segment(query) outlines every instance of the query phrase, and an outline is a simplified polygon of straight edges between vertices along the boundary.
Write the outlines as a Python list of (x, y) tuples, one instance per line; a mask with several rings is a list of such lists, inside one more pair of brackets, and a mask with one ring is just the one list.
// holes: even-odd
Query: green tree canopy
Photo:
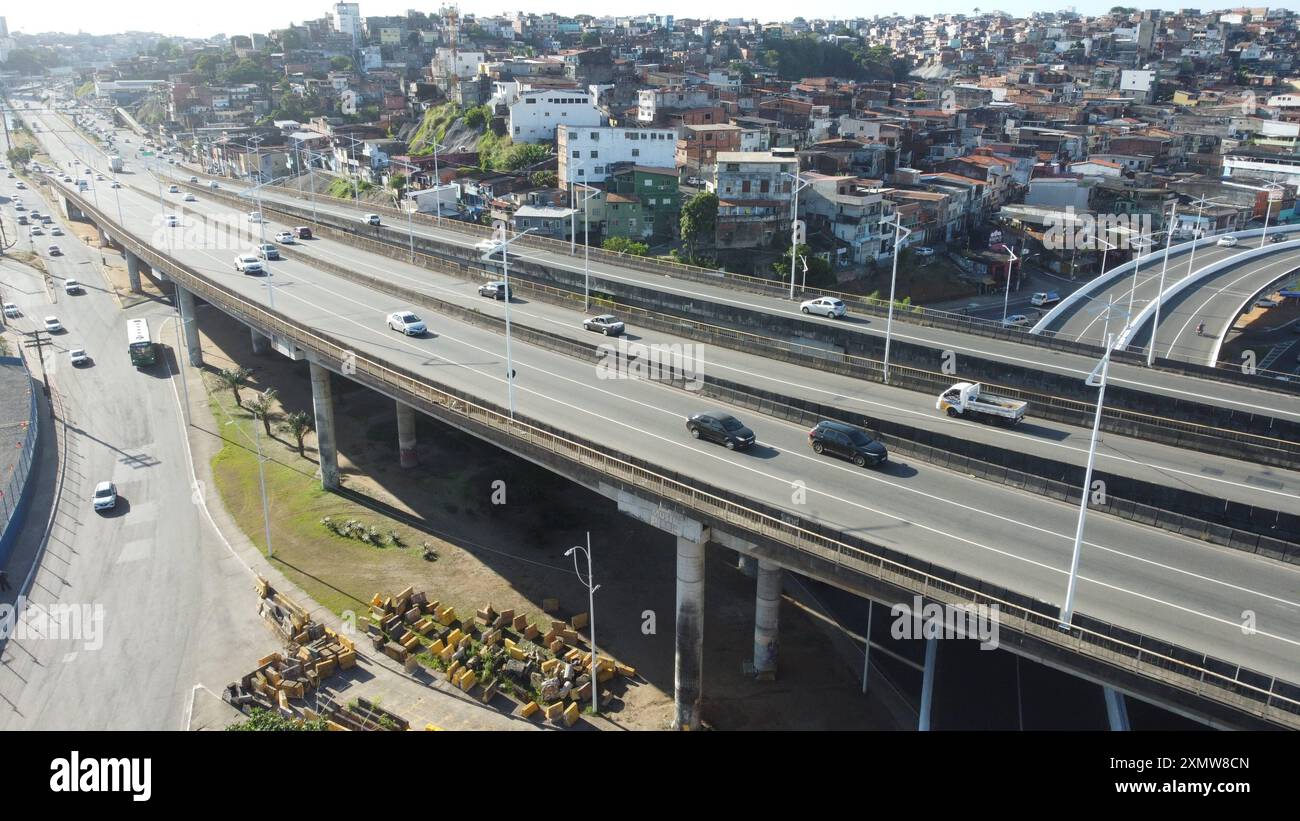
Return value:
[(681, 237), (687, 248), (688, 257), (694, 258), (696, 249), (701, 242), (712, 240), (716, 224), (719, 201), (716, 194), (708, 191), (697, 193), (682, 205), (679, 223)]

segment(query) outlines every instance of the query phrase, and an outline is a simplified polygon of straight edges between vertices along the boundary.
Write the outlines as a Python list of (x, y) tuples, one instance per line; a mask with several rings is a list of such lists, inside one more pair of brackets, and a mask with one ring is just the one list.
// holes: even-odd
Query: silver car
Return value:
[(800, 308), (803, 314), (815, 314), (833, 318), (843, 318), (846, 313), (846, 306), (840, 299), (829, 297), (822, 297), (802, 302)]

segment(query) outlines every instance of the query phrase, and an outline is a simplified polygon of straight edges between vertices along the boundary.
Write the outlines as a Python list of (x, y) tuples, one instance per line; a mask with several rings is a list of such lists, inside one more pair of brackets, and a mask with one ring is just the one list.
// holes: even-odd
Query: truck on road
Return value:
[(123, 170), (123, 161), (121, 157), (117, 155), (109, 156), (109, 165), (111, 172), (118, 173)]
[(980, 383), (959, 382), (955, 384), (940, 394), (936, 404), (936, 409), (946, 411), (949, 416), (954, 418), (966, 416), (1013, 426), (1023, 419), (1028, 402), (984, 393)]

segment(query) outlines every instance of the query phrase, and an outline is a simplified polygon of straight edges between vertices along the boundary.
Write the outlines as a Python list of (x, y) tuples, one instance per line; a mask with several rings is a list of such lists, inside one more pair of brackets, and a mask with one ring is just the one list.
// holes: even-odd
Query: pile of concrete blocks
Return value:
[(363, 697), (360, 697), (340, 705), (332, 696), (326, 695), (320, 699), (320, 714), (308, 710), (309, 718), (324, 717), (330, 730), (369, 731), (406, 731), (410, 729), (409, 721)]

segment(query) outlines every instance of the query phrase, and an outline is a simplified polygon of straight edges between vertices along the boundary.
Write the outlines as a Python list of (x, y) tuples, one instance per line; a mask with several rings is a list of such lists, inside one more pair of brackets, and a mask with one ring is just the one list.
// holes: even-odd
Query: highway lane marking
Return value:
[[(852, 470), (828, 460), (811, 457), (793, 450), (779, 450), (784, 453), (862, 478), (888, 485), (902, 491), (913, 493), (929, 500), (951, 505), (969, 513), (980, 514), (990, 518), (1072, 542), (1074, 536), (1059, 533), (1003, 515), (988, 512), (913, 488), (909, 488), (859, 470)], [(577, 412), (605, 419), (629, 430), (649, 435), (666, 444), (688, 450), (779, 483), (785, 488), (790, 487), (790, 480), (729, 460), (724, 460), (720, 456), (621, 422), (606, 415), (560, 400), (524, 386), (517, 386), (520, 390)], [(1051, 567), (1036, 560), (991, 547), (961, 536), (943, 531), (935, 527), (917, 522), (820, 490), (809, 487), (810, 491), (827, 498), (892, 520), (911, 525), (944, 537), (965, 543), (983, 550), (1066, 575), (1069, 571)], [(1114, 555), (1135, 559), (1162, 569), (1176, 572), (1199, 581), (1218, 585), (1280, 603), (1293, 608), (1300, 607), (1300, 602), (1289, 601), (1278, 596), (1247, 588), (1160, 562), (1135, 556), (1114, 548), (1107, 547), (1085, 540), (1085, 544), (1101, 548)], [(680, 418), (680, 414), (645, 402), (616, 394), (534, 366), (536, 372), (620, 399), (675, 418)], [(394, 341), (391, 333), (385, 334), (362, 322), (339, 315), (292, 292), (291, 297), (325, 314), (356, 326), (372, 336), (390, 342)], [(473, 366), (455, 362), (411, 342), (403, 335), (396, 340), (400, 345), (455, 366), (474, 371), (497, 383), (505, 383), (505, 379)], [(497, 357), (496, 352), (484, 349), (443, 333), (438, 338), (455, 342), (471, 349)], [(345, 301), (357, 301), (316, 285), (305, 283)], [(1175, 534), (1168, 534), (1168, 538), (1202, 544)], [(1136, 528), (1142, 526), (1119, 520), (1120, 524)], [(779, 422), (789, 428), (802, 431), (801, 427)], [(974, 482), (981, 481), (956, 474), (950, 474)], [(367, 307), (382, 315), (381, 311), (368, 304)], [(1113, 587), (1117, 591), (1126, 592), (1123, 588)], [(995, 490), (1001, 486), (990, 486)]]
[[(890, 519), (910, 524), (944, 537), (950, 538), (990, 552), (1064, 575), (1066, 571), (1051, 567), (1041, 562), (984, 545), (954, 534), (949, 534), (927, 525), (907, 521), (895, 515), (873, 509), (868, 506), (840, 498), (820, 490), (813, 490), (820, 495), (838, 501), (851, 507), (855, 507), (872, 512)], [(1271, 595), (1234, 585), (1228, 585), (1221, 580), (1203, 576), (1161, 563), (1135, 556), (1085, 540), (1085, 544), (1105, 550), (1119, 556), (1131, 558), (1198, 579), (1230, 587), (1239, 591), (1274, 600), (1295, 608), (1298, 604)], [(1175, 609), (1194, 615), (1198, 615), (1220, 623), (1240, 627), (1239, 622), (1218, 617), (1132, 591), (1087, 577), (1081, 574), (1079, 578), (1108, 588), (1118, 592), (1130, 594), (1160, 604), (1165, 604)], [(784, 487), (789, 487), (789, 481), (771, 475), (748, 466), (738, 465), (734, 462), (721, 459), (720, 455), (707, 453), (655, 434), (650, 435), (666, 443), (694, 451), (700, 454), (719, 461), (726, 461), (729, 465), (742, 467), (749, 472), (780, 482)], [(313, 303), (289, 291), (289, 296), (308, 305), (325, 314), (357, 326), (376, 337), (383, 337), (391, 343), (391, 335), (379, 333), (376, 329), (352, 319), (347, 318)], [(813, 460), (805, 455), (797, 454), (802, 457), (824, 465), (829, 464), (833, 467), (858, 476), (880, 481), (899, 489), (912, 492), (937, 501), (943, 501), (953, 504), (950, 500), (943, 500), (930, 494), (911, 488), (906, 488), (859, 471), (853, 471), (823, 460)], [(531, 389), (520, 386), (521, 390), (534, 395), (543, 400), (551, 401), (579, 412), (600, 416), (600, 415), (579, 406), (569, 404), (545, 395)], [(642, 405), (648, 409), (675, 416), (679, 414), (626, 397), (617, 397)], [(1072, 538), (1040, 527), (1019, 522), (1013, 522), (1027, 528), (1062, 538)], [(408, 341), (406, 337), (401, 337), (400, 344), (424, 355), (430, 352)], [(1294, 640), (1260, 631), (1255, 634), (1293, 644), (1300, 645), (1300, 643)], [(536, 369), (540, 372), (577, 384), (590, 390), (590, 385), (540, 369)], [(496, 354), (442, 334), (440, 338), (450, 339), (470, 348), (495, 356)], [(956, 505), (974, 512), (980, 512), (1006, 522), (1012, 522), (1011, 519), (982, 511), (976, 511), (968, 506)], [(436, 359), (471, 370), (478, 370), (470, 366), (452, 362), (443, 357), (433, 354)], [(496, 377), (485, 371), (479, 371), (480, 375), (485, 376), (495, 382), (502, 383), (506, 381), (503, 377)], [(610, 420), (624, 427), (632, 429), (629, 425), (614, 420)], [(324, 288), (320, 289), (340, 298), (345, 298)], [(299, 280), (305, 284), (314, 287), (320, 287), (304, 280)], [(602, 389), (596, 389), (612, 396), (618, 396)], [(173, 394), (177, 394), (173, 379)], [(189, 450), (188, 439), (186, 438), (187, 453)], [(204, 256), (211, 257), (206, 252), (202, 252)], [(176, 400), (179, 405), (179, 395), (176, 395)], [(782, 452), (793, 453), (791, 450)], [(1202, 544), (1187, 539), (1196, 544)], [(367, 306), (374, 310), (373, 306)], [(192, 465), (192, 453), (190, 459)], [(1175, 539), (1183, 538), (1175, 536)]]
[[(1201, 392), (1150, 384), (1133, 377), (1125, 378), (1112, 371), (1111, 383), (1134, 386), (1160, 393), (1169, 393), (1192, 397), (1199, 401), (1206, 401), (1208, 395), (1215, 402), (1300, 419), (1300, 412), (1285, 410), (1267, 405), (1255, 404), (1225, 396), (1210, 396), (1209, 391), (1220, 386), (1212, 382)], [(759, 312), (803, 319), (804, 315), (797, 311), (759, 305), (720, 295), (716, 296), (612, 274), (593, 265), (591, 271), (609, 280), (655, 289), (690, 297), (748, 308)], [(1022, 364), (1027, 357), (981, 350), (961, 345), (946, 345), (939, 341), (895, 331), (891, 336), (929, 347), (937, 346), (977, 356), (994, 358), (1007, 364)], [(423, 227), (415, 233), (424, 238), (470, 248), (475, 240), (434, 233)], [(553, 266), (575, 272), (582, 272), (582, 268), (557, 260), (549, 260), (534, 255), (518, 254), (519, 258)], [(1086, 375), (1091, 371), (1060, 364), (1031, 360), (1034, 364), (1045, 369), (1056, 368), (1070, 374)], [(883, 336), (883, 331), (870, 325), (870, 320), (850, 317), (850, 323), (858, 329), (876, 336)], [(347, 218), (347, 214), (329, 202), (321, 210), (340, 218)], [(273, 192), (264, 200), (284, 202), (276, 199), (277, 192)], [(1268, 392), (1257, 388), (1246, 388), (1258, 392)]]
[[(329, 261), (357, 269), (370, 268), (388, 278), (410, 283), (413, 288), (437, 295), (454, 297), (457, 301), (469, 295), (453, 286), (447, 286), (410, 276), (391, 268), (384, 268), (368, 260), (368, 254), (364, 259), (354, 260), (338, 252), (312, 243), (312, 252)], [(711, 366), (727, 372), (757, 377), (786, 387), (833, 397), (872, 408), (879, 408), (933, 421), (933, 415), (908, 408), (898, 407), (841, 392), (808, 385), (713, 361)], [(1098, 456), (1119, 462), (1149, 469), (1163, 474), (1204, 481), (1253, 492), (1260, 489), (1236, 480), (1210, 476), (1161, 463), (1146, 462), (1098, 449)], [(1058, 448), (1080, 455), (1086, 454), (1088, 449), (1059, 442), (1053, 442), (1007, 429), (988, 428), (993, 435), (1026, 440), (1051, 448)], [(574, 325), (520, 308), (512, 308), (513, 313), (569, 330), (573, 329)], [(977, 424), (966, 420), (953, 420), (943, 417), (937, 420), (941, 425), (963, 426)], [(1265, 490), (1270, 493), (1290, 499), (1300, 498), (1296, 493), (1284, 490)], [(301, 261), (306, 262), (312, 257), (304, 254)], [(866, 389), (872, 389), (875, 383), (866, 383)], [(554, 306), (561, 310), (567, 310), (560, 306)], [(463, 283), (471, 287), (473, 283)]]
[[(1278, 260), (1271, 258), (1266, 258), (1270, 263), (1244, 274), (1221, 288), (1206, 298), (1196, 310), (1191, 313), (1175, 335), (1166, 352), (1166, 357), (1170, 356), (1174, 347), (1183, 333), (1187, 330), (1193, 319), (1203, 311), (1206, 305), (1228, 288), (1232, 287), (1241, 281), (1263, 272), (1279, 267), (1292, 268), (1296, 260), (1292, 258)], [(1226, 325), (1222, 332), (1226, 334), (1228, 329)], [(1154, 334), (1159, 335), (1158, 327)]]

